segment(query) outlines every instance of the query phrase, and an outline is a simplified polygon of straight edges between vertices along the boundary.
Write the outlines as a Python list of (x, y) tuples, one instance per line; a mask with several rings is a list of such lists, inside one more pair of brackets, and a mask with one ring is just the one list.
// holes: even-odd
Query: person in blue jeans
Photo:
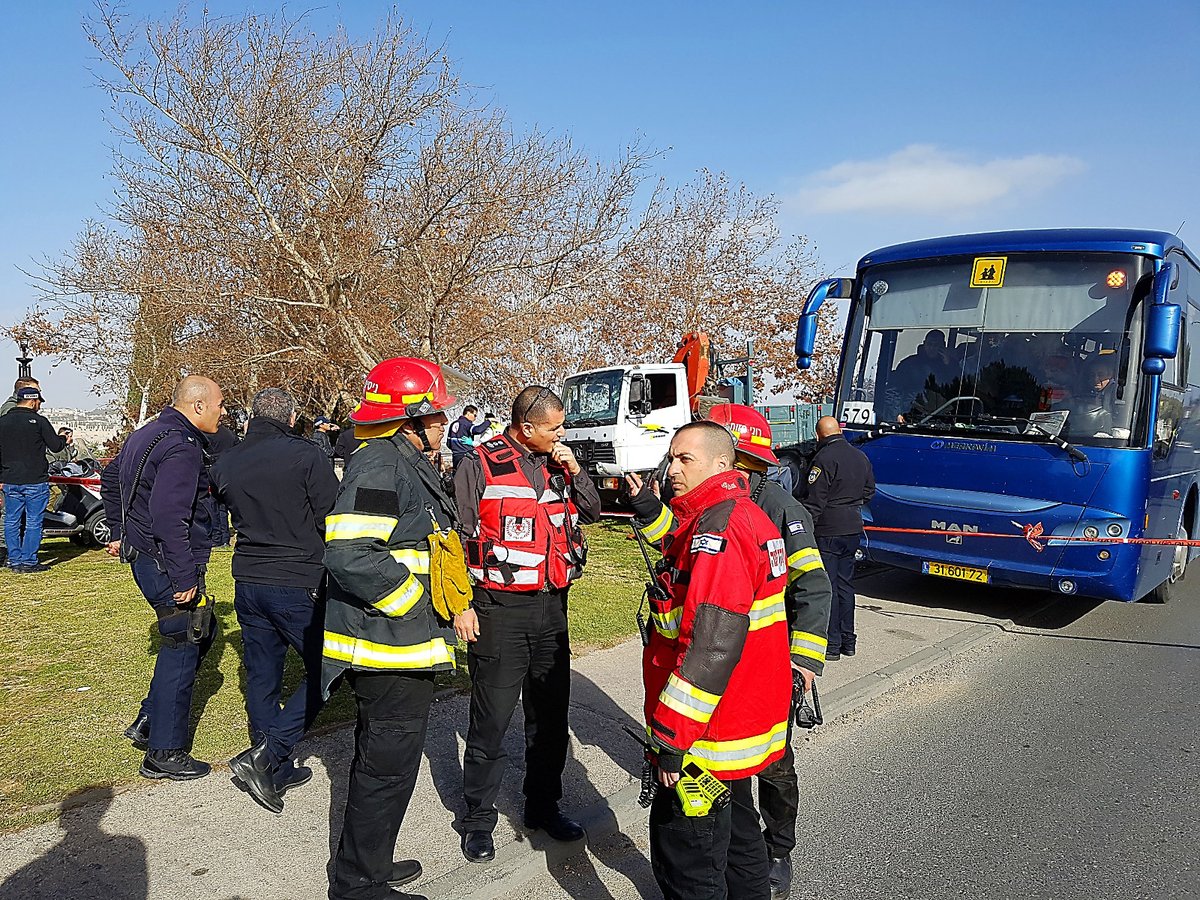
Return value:
[[(238, 535), (231, 566), (235, 584), (235, 610), (241, 629), (246, 673), (245, 698), (251, 733), (251, 747), (229, 761), (232, 770), (254, 800), (276, 814), (283, 810), (283, 792), (311, 780), (311, 769), (293, 764), (291, 754), (321, 708), (320, 668), (322, 663), (324, 607), (322, 592), (325, 519), (335, 504), (339, 484), (326, 455), (313, 443), (292, 433), (296, 417), (295, 399), (282, 388), (266, 388), (252, 398), (252, 417), (244, 440), (223, 452), (210, 471), (215, 499), (230, 509)], [(282, 696), (283, 667), (290, 647), (302, 658), (307, 676), (288, 698)]]
[(37, 386), (22, 386), (15, 391), (16, 403), (0, 419), (0, 481), (3, 485), (4, 507), (4, 535), (7, 552), (7, 564), (11, 571), (22, 574), (46, 571), (49, 567), (39, 563), (37, 555), (42, 536), (43, 519), (49, 500), (49, 489), (47, 453), (62, 451), (69, 439), (57, 433), (49, 421), (39, 413), (44, 400)]

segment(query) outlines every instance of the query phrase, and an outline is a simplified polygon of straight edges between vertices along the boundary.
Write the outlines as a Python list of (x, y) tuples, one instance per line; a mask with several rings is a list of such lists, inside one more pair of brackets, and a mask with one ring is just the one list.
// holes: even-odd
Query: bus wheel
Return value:
[[(1185, 545), (1176, 545), (1174, 549), (1171, 571), (1168, 579), (1157, 587), (1146, 596), (1145, 601), (1153, 603), (1165, 603), (1178, 598), (1182, 590), (1181, 583), (1185, 577), (1190, 548)], [(1178, 540), (1185, 541), (1191, 539), (1187, 528), (1181, 517), (1177, 530), (1176, 536)]]

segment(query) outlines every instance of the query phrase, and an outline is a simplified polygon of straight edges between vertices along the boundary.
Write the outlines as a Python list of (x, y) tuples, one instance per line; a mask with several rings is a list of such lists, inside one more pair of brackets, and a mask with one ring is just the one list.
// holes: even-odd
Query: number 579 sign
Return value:
[(869, 402), (848, 402), (843, 406), (841, 418), (848, 425), (865, 425), (874, 424), (875, 418), (873, 404)]

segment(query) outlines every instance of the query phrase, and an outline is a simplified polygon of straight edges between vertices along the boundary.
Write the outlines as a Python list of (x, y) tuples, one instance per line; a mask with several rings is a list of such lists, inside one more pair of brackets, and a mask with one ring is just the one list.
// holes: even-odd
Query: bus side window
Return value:
[(1187, 354), (1188, 362), (1187, 368), (1188, 376), (1188, 383), (1195, 388), (1200, 388), (1200, 360), (1196, 360), (1194, 366), (1191, 357), (1193, 348), (1200, 347), (1200, 306), (1196, 306), (1194, 301), (1189, 301), (1187, 306), (1188, 316), (1188, 323), (1186, 342), (1181, 350)]

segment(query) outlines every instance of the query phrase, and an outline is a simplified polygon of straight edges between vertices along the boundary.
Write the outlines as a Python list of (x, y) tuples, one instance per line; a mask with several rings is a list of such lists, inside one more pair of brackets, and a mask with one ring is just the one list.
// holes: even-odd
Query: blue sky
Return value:
[[(1176, 230), (1200, 248), (1200, 2), (1185, 0), (1142, 5), (1102, 0), (1042, 2), (857, 2), (837, 5), (807, 2), (680, 3), (460, 2), (461, 0), (397, 3), (399, 13), (433, 42), (443, 42), (465, 80), (509, 113), (515, 124), (566, 133), (596, 157), (610, 157), (635, 137), (665, 151), (657, 166), (668, 181), (683, 182), (705, 167), (780, 199), (783, 232), (810, 236), (828, 274), (849, 274), (858, 258), (878, 246), (935, 235), (1013, 227), (1134, 226)], [(95, 85), (96, 60), (79, 27), (90, 2), (17, 3), (6, 15), (8, 39), (0, 65), (0, 88), (8, 133), (0, 146), (0, 323), (18, 320), (35, 295), (19, 268), (65, 249), (85, 218), (99, 216), (111, 195), (105, 97)], [(380, 3), (345, 3), (305, 7), (318, 31), (343, 22), (352, 35), (367, 36), (385, 8)], [(64, 367), (48, 372), (36, 367), (52, 403), (87, 405), (86, 379)], [(213, 13), (272, 12), (278, 4), (210, 1)], [(167, 17), (176, 5), (132, 0), (125, 7), (135, 17)], [(0, 389), (15, 369), (15, 347), (0, 345)]]

